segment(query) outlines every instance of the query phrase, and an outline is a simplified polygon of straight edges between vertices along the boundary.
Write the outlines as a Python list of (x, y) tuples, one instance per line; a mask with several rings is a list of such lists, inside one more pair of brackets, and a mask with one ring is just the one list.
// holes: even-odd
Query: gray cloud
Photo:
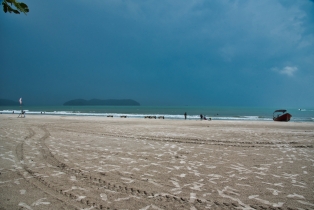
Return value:
[(286, 75), (291, 77), (294, 76), (295, 72), (298, 71), (298, 68), (294, 66), (287, 66), (281, 69), (275, 68), (272, 69), (272, 70), (281, 74)]

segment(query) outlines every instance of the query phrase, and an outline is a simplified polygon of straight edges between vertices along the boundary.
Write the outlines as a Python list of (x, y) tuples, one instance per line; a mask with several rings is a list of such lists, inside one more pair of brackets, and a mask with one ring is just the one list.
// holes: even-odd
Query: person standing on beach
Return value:
[(24, 117), (25, 119), (25, 111), (23, 110), (21, 110), (21, 113), (17, 116), (23, 118)]
[(186, 121), (187, 118), (187, 113), (185, 111), (184, 115)]
[(203, 116), (204, 115), (200, 114), (200, 120), (203, 120)]

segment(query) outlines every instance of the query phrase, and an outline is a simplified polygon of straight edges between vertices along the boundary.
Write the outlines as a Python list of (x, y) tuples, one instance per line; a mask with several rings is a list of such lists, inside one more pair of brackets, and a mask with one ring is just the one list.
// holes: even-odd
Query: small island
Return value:
[(105, 100), (95, 99), (88, 100), (82, 99), (75, 99), (66, 102), (62, 105), (67, 106), (140, 106), (140, 102), (139, 104), (137, 101), (130, 99), (109, 99)]

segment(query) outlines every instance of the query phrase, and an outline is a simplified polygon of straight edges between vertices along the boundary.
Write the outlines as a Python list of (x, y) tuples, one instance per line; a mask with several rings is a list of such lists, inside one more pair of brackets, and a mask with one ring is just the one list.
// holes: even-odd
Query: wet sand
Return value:
[(278, 122), (210, 121), (151, 119), (129, 119), (97, 117), (84, 117), (29, 115), (24, 118), (19, 118), (15, 115), (3, 114), (0, 118), (0, 209), (139, 209), (143, 210), (156, 209), (314, 209), (314, 123)]

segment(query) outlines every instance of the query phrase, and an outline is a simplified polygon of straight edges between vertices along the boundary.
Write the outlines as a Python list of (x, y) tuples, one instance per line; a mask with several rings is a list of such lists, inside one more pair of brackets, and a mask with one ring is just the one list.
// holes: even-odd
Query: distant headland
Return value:
[(100, 105), (105, 106), (140, 106), (140, 102), (139, 104), (137, 101), (130, 99), (109, 99), (105, 100), (95, 99), (88, 100), (82, 99), (76, 99), (65, 102), (63, 105), (66, 106), (96, 106)]

